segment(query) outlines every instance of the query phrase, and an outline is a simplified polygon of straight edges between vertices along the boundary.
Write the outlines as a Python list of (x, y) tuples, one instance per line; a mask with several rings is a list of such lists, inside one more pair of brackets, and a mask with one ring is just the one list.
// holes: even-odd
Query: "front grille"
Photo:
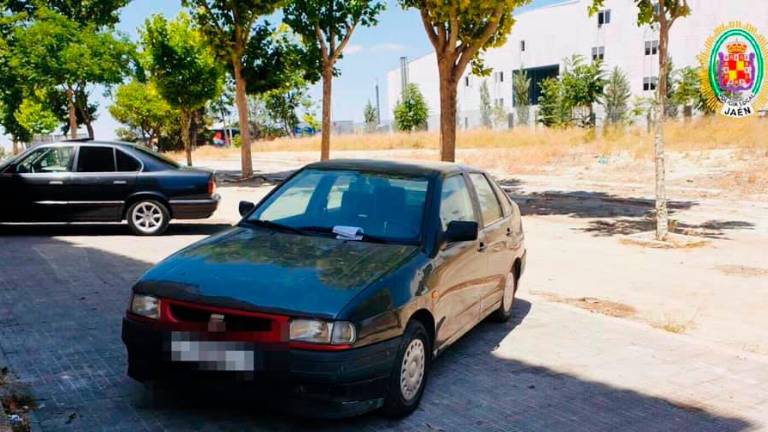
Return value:
[(269, 332), (272, 328), (272, 321), (266, 318), (251, 316), (245, 314), (241, 315), (234, 313), (223, 313), (209, 310), (203, 306), (199, 307), (192, 307), (185, 305), (175, 303), (171, 303), (168, 307), (173, 318), (179, 322), (191, 324), (207, 324), (210, 320), (212, 314), (224, 315), (223, 321), (228, 332)]

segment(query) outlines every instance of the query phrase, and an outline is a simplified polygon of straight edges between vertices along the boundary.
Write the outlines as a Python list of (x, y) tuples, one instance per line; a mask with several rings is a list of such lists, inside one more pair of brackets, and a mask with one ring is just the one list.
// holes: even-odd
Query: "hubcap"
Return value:
[(401, 368), (400, 382), (401, 392), (405, 400), (410, 401), (416, 396), (421, 386), (423, 380), (425, 368), (425, 346), (421, 339), (414, 339), (409, 344), (405, 352)]
[(514, 300), (516, 284), (516, 279), (514, 273), (509, 273), (505, 286), (503, 297), (503, 307), (505, 311), (509, 311), (511, 308)]
[(132, 219), (135, 226), (142, 232), (149, 233), (156, 231), (160, 227), (163, 222), (163, 214), (158, 205), (150, 202), (145, 202), (138, 205), (133, 212)]

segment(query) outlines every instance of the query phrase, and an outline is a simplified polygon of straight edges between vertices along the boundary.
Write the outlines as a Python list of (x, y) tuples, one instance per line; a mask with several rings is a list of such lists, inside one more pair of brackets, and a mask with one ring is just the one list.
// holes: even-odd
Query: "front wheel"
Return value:
[(155, 200), (142, 200), (133, 204), (128, 210), (126, 219), (131, 230), (135, 235), (145, 236), (160, 235), (166, 230), (170, 220), (170, 213), (165, 205)]
[(431, 346), (430, 339), (423, 325), (417, 321), (411, 321), (406, 328), (388, 387), (388, 391), (384, 404), (383, 411), (386, 416), (396, 418), (406, 416), (416, 409), (422, 396), (426, 384), (431, 357)]

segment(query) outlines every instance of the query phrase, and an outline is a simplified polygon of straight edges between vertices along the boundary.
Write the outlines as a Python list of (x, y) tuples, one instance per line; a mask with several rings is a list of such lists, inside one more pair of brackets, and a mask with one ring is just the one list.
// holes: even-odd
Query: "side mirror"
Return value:
[(253, 202), (245, 201), (240, 201), (239, 206), (239, 211), (240, 215), (244, 217), (248, 214), (255, 208), (255, 204)]
[(477, 240), (479, 231), (479, 226), (477, 222), (465, 221), (451, 221), (448, 225), (446, 230), (443, 235), (443, 240), (445, 243), (460, 242), (465, 242)]

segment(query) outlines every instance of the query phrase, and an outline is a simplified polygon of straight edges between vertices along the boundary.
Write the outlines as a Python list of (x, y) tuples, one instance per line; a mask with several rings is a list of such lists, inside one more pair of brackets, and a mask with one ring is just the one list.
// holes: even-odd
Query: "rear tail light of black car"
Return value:
[(209, 179), (208, 184), (208, 194), (209, 196), (213, 196), (215, 194), (217, 186), (215, 178), (216, 177), (212, 175)]

